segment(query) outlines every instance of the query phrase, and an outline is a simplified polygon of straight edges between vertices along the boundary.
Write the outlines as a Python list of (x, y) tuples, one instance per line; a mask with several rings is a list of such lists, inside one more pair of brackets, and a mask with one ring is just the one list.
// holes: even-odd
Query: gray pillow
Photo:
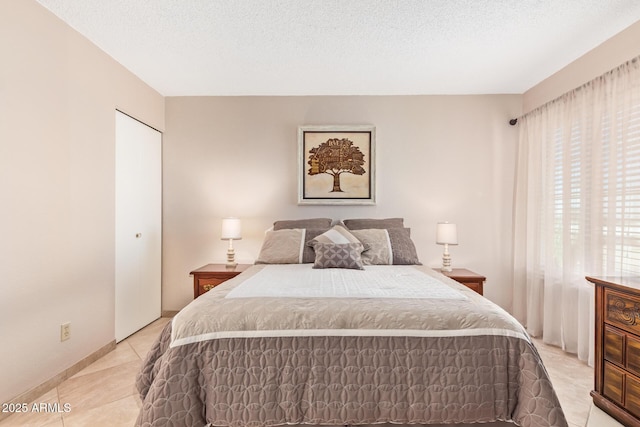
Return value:
[(326, 228), (307, 228), (305, 235), (305, 243), (303, 251), (302, 259), (302, 263), (314, 263), (315, 259), (315, 253), (313, 247), (313, 239), (329, 230)]
[(284, 229), (275, 231), (268, 231), (265, 236), (259, 255), (255, 262), (257, 264), (296, 264), (302, 262), (305, 237), (305, 230), (301, 229)]
[(393, 265), (421, 265), (417, 255), (417, 252), (414, 244), (410, 237), (409, 229), (405, 228), (390, 228), (386, 230), (388, 233), (393, 255)]
[(348, 219), (342, 221), (349, 230), (369, 229), (379, 229), (400, 228), (404, 228), (403, 218), (387, 218), (385, 219)]
[(332, 219), (326, 218), (309, 218), (311, 219), (289, 220), (279, 220), (274, 222), (273, 227), (274, 230), (289, 229), (322, 228), (327, 229), (331, 227)]
[(362, 253), (362, 257), (364, 265), (421, 265), (417, 255), (415, 246), (409, 235), (409, 229), (405, 228), (391, 228), (389, 229), (377, 229), (351, 230), (352, 234), (361, 241), (367, 250)]
[(313, 245), (315, 253), (314, 269), (335, 268), (357, 269), (364, 270), (361, 254), (365, 247), (360, 243), (344, 243), (340, 244), (330, 243), (324, 243), (315, 241)]

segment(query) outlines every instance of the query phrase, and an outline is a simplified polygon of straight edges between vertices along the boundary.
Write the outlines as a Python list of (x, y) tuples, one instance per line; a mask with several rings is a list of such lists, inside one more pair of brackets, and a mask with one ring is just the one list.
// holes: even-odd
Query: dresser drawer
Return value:
[(640, 297), (625, 294), (609, 289), (605, 289), (604, 294), (604, 321), (612, 325), (637, 335), (640, 335)]
[(609, 361), (614, 363), (620, 366), (624, 366), (624, 359), (626, 340), (626, 335), (624, 332), (610, 326), (605, 326), (604, 333), (604, 358)]
[(624, 400), (625, 372), (612, 364), (605, 361), (604, 366), (604, 374), (603, 395), (618, 404), (622, 406), (624, 405)]
[(636, 378), (631, 376), (627, 376), (626, 380), (625, 397), (625, 408), (630, 412), (637, 417), (640, 417), (640, 381)]
[(640, 377), (640, 339), (637, 337), (628, 335), (626, 338), (626, 368), (632, 373)]
[(621, 369), (606, 361), (604, 362), (604, 383), (603, 394), (609, 399), (624, 408), (636, 417), (640, 417), (640, 378), (637, 377)]

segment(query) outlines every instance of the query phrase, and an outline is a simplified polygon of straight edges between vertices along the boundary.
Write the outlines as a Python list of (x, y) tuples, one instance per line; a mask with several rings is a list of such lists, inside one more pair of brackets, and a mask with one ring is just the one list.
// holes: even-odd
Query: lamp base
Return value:
[(448, 253), (444, 253), (446, 254), (443, 254), (443, 260), (441, 270), (446, 272), (450, 272), (452, 271), (451, 262), (451, 258), (449, 254)]
[(227, 260), (226, 267), (229, 268), (234, 268), (238, 265), (237, 264), (235, 261), (235, 255), (234, 250), (233, 248), (229, 248), (227, 252)]

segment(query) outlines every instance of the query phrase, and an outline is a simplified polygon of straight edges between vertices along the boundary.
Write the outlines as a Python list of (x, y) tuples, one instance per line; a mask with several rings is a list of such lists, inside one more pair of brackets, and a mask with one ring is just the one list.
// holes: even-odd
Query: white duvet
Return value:
[(311, 264), (288, 264), (286, 265), (269, 265), (237, 286), (226, 295), (226, 299), (237, 298), (271, 297), (284, 298), (374, 298), (433, 299), (466, 300), (466, 295), (446, 285), (436, 278), (428, 275), (417, 269), (400, 266), (366, 266), (364, 270), (340, 269), (312, 269)]

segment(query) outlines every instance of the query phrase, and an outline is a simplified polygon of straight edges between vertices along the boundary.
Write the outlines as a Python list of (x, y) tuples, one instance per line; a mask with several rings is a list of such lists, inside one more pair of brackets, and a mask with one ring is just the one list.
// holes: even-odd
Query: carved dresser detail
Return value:
[(587, 277), (586, 279), (595, 285), (595, 387), (591, 394), (594, 404), (626, 426), (640, 426), (640, 277)]

